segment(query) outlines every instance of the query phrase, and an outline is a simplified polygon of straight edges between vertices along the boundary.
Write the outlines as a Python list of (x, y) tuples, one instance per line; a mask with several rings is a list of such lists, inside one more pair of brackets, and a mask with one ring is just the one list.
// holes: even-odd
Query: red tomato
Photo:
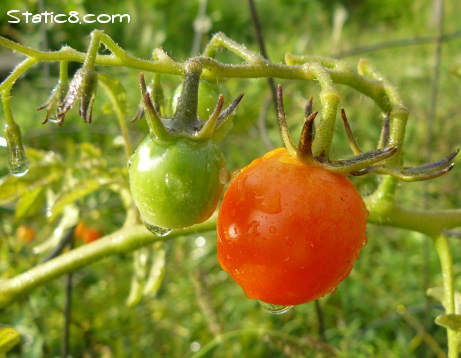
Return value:
[(86, 227), (83, 221), (79, 221), (74, 231), (74, 235), (75, 237), (80, 238), (82, 237), (84, 230), (85, 232)]
[(346, 176), (331, 173), (320, 166), (308, 165), (293, 157), (283, 148), (278, 148), (255, 160), (236, 175), (225, 193), (219, 212), (217, 229), (218, 257), (221, 265), (243, 289), (248, 297), (279, 305), (295, 305), (314, 300), (336, 289), (337, 285), (348, 276), (361, 249), (366, 243), (366, 218), (368, 214), (360, 194)]
[(90, 228), (86, 228), (81, 237), (85, 243), (89, 243), (98, 239), (103, 235), (98, 231), (94, 229)]
[(26, 243), (30, 243), (34, 240), (35, 236), (35, 229), (32, 228), (24, 225), (22, 225), (17, 228), (16, 233), (17, 236), (21, 242)]
[(74, 235), (76, 238), (80, 238), (86, 243), (88, 243), (96, 240), (102, 236), (102, 234), (97, 230), (93, 228), (85, 226), (84, 222), (83, 221), (79, 221), (74, 231)]

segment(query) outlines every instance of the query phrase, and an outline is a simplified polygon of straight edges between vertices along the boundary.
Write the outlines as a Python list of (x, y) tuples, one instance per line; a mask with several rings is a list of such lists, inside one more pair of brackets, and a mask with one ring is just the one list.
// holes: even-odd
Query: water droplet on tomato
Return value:
[(271, 314), (277, 315), (281, 315), (286, 313), (290, 311), (293, 307), (294, 306), (290, 306), (271, 304), (263, 301), (259, 301), (260, 304), (264, 311), (265, 311)]
[(271, 234), (272, 233), (276, 233), (277, 230), (275, 226), (270, 226), (269, 230)]
[(239, 231), (236, 225), (235, 224), (231, 224), (229, 227), (228, 231), (229, 235), (230, 238), (233, 239), (237, 238), (239, 235)]
[(145, 222), (144, 224), (149, 231), (155, 235), (158, 236), (162, 237), (168, 235), (170, 232), (171, 234), (172, 229), (163, 228), (158, 226), (152, 225)]

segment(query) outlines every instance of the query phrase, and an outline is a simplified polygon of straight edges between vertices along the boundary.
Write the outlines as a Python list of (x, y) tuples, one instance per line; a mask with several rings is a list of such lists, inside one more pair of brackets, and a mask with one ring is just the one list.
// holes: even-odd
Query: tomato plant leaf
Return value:
[(34, 254), (40, 254), (56, 247), (61, 239), (65, 234), (66, 230), (77, 224), (79, 217), (79, 212), (78, 208), (74, 205), (67, 205), (64, 209), (63, 214), (59, 222), (54, 229), (51, 236), (45, 241), (34, 247), (33, 250)]
[[(127, 111), (126, 92), (122, 84), (117, 80), (108, 76), (102, 74), (98, 74), (98, 79), (103, 86), (109, 91), (110, 95), (116, 97), (116, 102), (119, 104), (121, 112), (126, 115)], [(113, 110), (113, 106), (109, 107)]]
[(103, 188), (115, 182), (115, 180), (103, 177), (88, 179), (84, 178), (76, 182), (70, 189), (60, 193), (51, 209), (50, 209), (48, 218), (50, 222), (55, 219), (63, 210), (66, 206), (73, 203), (78, 200), (83, 198), (90, 194)]
[(93, 158), (100, 158), (102, 157), (102, 153), (101, 149), (88, 142), (84, 142), (79, 145), (80, 153), (80, 159)]
[(43, 165), (37, 165), (31, 166), (28, 173), (21, 177), (17, 177), (9, 175), (0, 179), (0, 205), (14, 201), (23, 195), (25, 192), (30, 191), (38, 187), (44, 187), (61, 178), (63, 174), (63, 167), (59, 164), (45, 164)]
[[(434, 288), (429, 288), (427, 291), (427, 295), (433, 298), (442, 304), (446, 308), (444, 304), (444, 291), (442, 287), (432, 287)], [(457, 291), (455, 291), (455, 311), (457, 314), (461, 314), (461, 293)]]
[(459, 332), (461, 332), (461, 315), (453, 314), (445, 314), (443, 315), (436, 316), (435, 323), (446, 328)]
[(44, 186), (40, 186), (35, 188), (31, 191), (26, 191), (17, 203), (16, 207), (15, 218), (17, 219), (21, 219), (32, 216), (38, 213), (45, 204), (46, 199), (45, 190)]
[(126, 302), (126, 305), (130, 307), (134, 306), (139, 303), (142, 297), (147, 271), (147, 265), (150, 254), (147, 248), (142, 248), (134, 253), (133, 257), (134, 271), (132, 276), (130, 292)]
[(12, 349), (15, 346), (20, 343), (20, 336), (18, 332), (14, 329), (10, 327), (5, 327), (0, 329), (0, 353), (5, 353)]
[(143, 295), (150, 295), (155, 296), (159, 289), (163, 280), (165, 272), (165, 259), (166, 253), (162, 243), (158, 243), (158, 245), (154, 246), (152, 250), (152, 265), (145, 284), (143, 292)]

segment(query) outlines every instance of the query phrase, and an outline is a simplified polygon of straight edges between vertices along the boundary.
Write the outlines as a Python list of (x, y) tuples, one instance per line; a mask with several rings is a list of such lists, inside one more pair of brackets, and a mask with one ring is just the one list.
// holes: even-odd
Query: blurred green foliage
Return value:
[[(319, 344), (318, 324), (313, 303), (302, 305), (282, 316), (273, 316), (264, 312), (257, 303), (246, 298), (242, 291), (219, 267), (216, 257), (215, 234), (208, 234), (205, 241), (194, 237), (182, 238), (168, 244), (166, 274), (159, 292), (132, 308), (125, 307), (132, 271), (132, 254), (107, 259), (75, 273), (71, 333), (71, 352), (74, 357), (187, 357), (213, 339), (208, 316), (201, 311), (204, 304), (212, 307), (223, 332), (243, 330), (209, 353), (215, 357), (326, 357), (328, 349)], [(423, 352), (435, 356), (418, 332), (421, 327), (444, 349), (445, 332), (432, 321), (442, 310), (438, 303), (425, 299), (423, 271), (429, 270), (430, 286), (440, 285), (438, 262), (433, 249), (426, 268), (423, 252), (425, 236), (401, 230), (369, 226), (369, 241), (349, 278), (340, 285), (337, 292), (320, 300), (324, 313), (326, 343), (337, 350), (339, 357), (420, 357)], [(436, 33), (432, 1), (322, 0), (256, 1), (270, 58), (275, 62), (282, 61), (284, 53), (333, 55), (356, 46), (415, 36), (430, 36)], [(432, 44), (388, 49), (365, 54), (368, 59), (398, 87), (411, 113), (404, 156), (409, 163), (422, 163), (428, 132), (434, 132), (433, 159), (441, 157), (459, 145), (461, 128), (459, 98), (461, 81), (448, 70), (461, 65), (461, 39), (444, 43), (437, 111), (432, 127), (427, 126), (435, 50)], [(38, 24), (7, 24), (6, 11), (16, 8), (38, 13), (41, 6), (56, 13), (75, 11), (83, 13), (130, 13), (132, 24), (108, 24), (99, 26), (128, 51), (138, 56), (148, 58), (154, 47), (163, 46), (175, 59), (186, 59), (190, 54), (198, 1), (136, 0), (98, 2), (86, 0), (61, 1), (55, 0), (32, 1), (4, 0), (0, 4), (0, 33), (28, 46), (43, 48), (43, 32)], [(74, 109), (62, 128), (49, 124), (41, 126), (43, 115), (34, 109), (45, 101), (56, 80), (57, 66), (52, 64), (48, 79), (40, 64), (14, 87), (12, 103), (15, 118), (22, 128), (26, 146), (59, 152), (68, 167), (76, 161), (78, 143), (90, 142), (101, 148), (109, 168), (126, 166), (123, 150), (118, 144), (120, 131), (107, 97), (100, 88), (95, 104), (94, 123), (90, 126), (83, 124)], [(13, 327), (21, 333), (21, 343), (12, 350), (11, 357), (49, 357), (59, 355), (62, 335), (64, 295), (64, 279), (58, 279), (2, 312), (1, 324)], [(222, 145), (229, 170), (235, 170), (266, 151), (257, 127), (258, 117), (269, 92), (266, 81), (230, 79), (226, 84), (232, 99), (243, 91), (246, 95), (239, 108), (234, 129)], [(48, 238), (57, 222), (47, 223), (44, 210), (26, 222), (38, 232), (34, 244), (19, 242), (15, 229), (25, 221), (14, 219), (14, 206), (0, 206), (0, 277), (10, 277), (31, 267), (44, 259), (32, 253), (32, 247)], [(202, 40), (205, 44), (214, 32), (220, 31), (253, 49), (257, 49), (246, 1), (209, 1), (207, 12), (212, 27)], [(442, 208), (461, 207), (459, 189), (461, 170), (458, 165), (449, 175), (425, 184), (420, 183), (402, 184), (399, 191), (400, 200), (406, 205), (420, 207), (425, 189), (429, 194), (427, 206)], [(379, 136), (380, 113), (370, 100), (347, 88), (341, 88), (344, 106), (360, 144), (366, 150), (372, 149)], [(106, 189), (80, 200), (82, 219), (108, 233), (121, 225), (125, 213), (119, 198)], [(284, 81), (288, 122), (293, 133), (300, 133), (303, 103), (312, 94), (318, 104), (317, 84)], [(57, 49), (65, 44), (84, 51), (92, 25), (55, 24), (44, 26), (48, 49)], [(134, 116), (139, 100), (136, 71), (105, 68), (100, 70), (119, 79), (127, 90), (129, 109)], [(461, 2), (446, 0), (445, 5), (445, 32), (456, 31), (461, 13)], [(351, 155), (339, 122), (333, 148), (333, 157), (343, 157)], [(273, 111), (269, 106), (267, 121), (268, 135), (276, 146), (281, 145)], [(128, 126), (134, 143), (138, 143), (147, 131), (145, 123), (139, 121)], [(206, 279), (205, 290), (211, 297), (211, 304), (193, 289), (197, 271)], [(376, 177), (367, 176), (355, 181), (365, 195), (376, 185)], [(162, 76), (166, 95), (171, 94), (181, 80), (173, 76)], [(453, 239), (455, 275), (461, 272), (459, 242)], [(281, 333), (289, 337), (254, 334), (244, 331), (259, 328)], [(0, 148), (0, 175), (7, 174), (6, 149)], [(333, 20), (342, 8), (345, 24), (335, 29)], [(345, 60), (353, 66), (360, 59), (358, 55)], [(235, 62), (235, 57), (222, 53), (222, 59)], [(9, 53), (0, 49), (0, 57)]]

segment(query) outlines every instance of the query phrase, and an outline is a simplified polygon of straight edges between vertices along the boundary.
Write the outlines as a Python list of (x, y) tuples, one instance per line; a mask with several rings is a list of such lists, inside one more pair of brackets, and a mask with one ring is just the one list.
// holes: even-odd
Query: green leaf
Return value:
[(21, 177), (17, 177), (8, 175), (0, 179), (0, 205), (14, 201), (20, 197), (26, 192), (28, 192), (38, 187), (44, 187), (61, 178), (63, 174), (64, 170), (61, 164), (53, 163), (54, 164), (45, 163), (42, 165), (35, 165), (31, 166), (28, 173)]
[(20, 343), (20, 336), (18, 332), (14, 329), (9, 327), (5, 327), (0, 329), (0, 353), (5, 353), (12, 349), (15, 346)]
[[(429, 296), (440, 302), (444, 307), (446, 309), (445, 305), (444, 304), (444, 291), (442, 287), (432, 287), (434, 288), (429, 288), (426, 293)], [(455, 291), (455, 311), (457, 314), (461, 314), (461, 293), (457, 291)]]
[(63, 192), (59, 195), (49, 213), (48, 220), (53, 221), (63, 210), (66, 206), (73, 203), (78, 200), (79, 200), (96, 191), (100, 190), (105, 187), (116, 182), (112, 179), (104, 178), (94, 178), (90, 179), (84, 178), (80, 180), (71, 188)]
[(165, 273), (165, 250), (162, 243), (158, 243), (153, 249), (152, 260), (152, 266), (145, 284), (143, 292), (144, 295), (156, 295), (156, 294), (160, 287)]
[(453, 314), (445, 314), (443, 315), (436, 316), (435, 323), (446, 328), (459, 332), (461, 332), (461, 315)]
[(454, 75), (460, 78), (461, 78), (461, 67), (456, 67), (458, 68), (453, 68), (449, 69), (449, 72)]
[(21, 219), (32, 216), (38, 213), (45, 204), (45, 197), (46, 199), (45, 191), (45, 187), (41, 186), (29, 191), (25, 192), (21, 198), (18, 202), (16, 206), (15, 219)]
[(82, 159), (87, 157), (90, 158), (98, 158), (102, 156), (102, 152), (101, 149), (88, 142), (84, 142), (79, 145), (80, 154)]
[(79, 217), (79, 212), (78, 208), (74, 205), (69, 205), (64, 208), (62, 217), (60, 219), (59, 223), (55, 227), (50, 237), (33, 248), (33, 254), (41, 254), (45, 252), (50, 250), (56, 246), (63, 237), (68, 229), (77, 224)]
[(113, 101), (115, 100), (119, 107), (122, 114), (126, 114), (127, 112), (126, 92), (122, 84), (117, 80), (102, 74), (98, 74), (98, 79), (106, 91), (108, 91), (109, 95), (113, 97)]
[(134, 253), (133, 256), (134, 271), (132, 276), (130, 292), (126, 302), (126, 306), (132, 307), (139, 303), (142, 297), (145, 281), (147, 270), (147, 264), (149, 257), (150, 253), (147, 248), (142, 248)]
[(443, 304), (444, 298), (444, 292), (442, 287), (434, 287), (427, 289), (426, 294), (430, 297)]

